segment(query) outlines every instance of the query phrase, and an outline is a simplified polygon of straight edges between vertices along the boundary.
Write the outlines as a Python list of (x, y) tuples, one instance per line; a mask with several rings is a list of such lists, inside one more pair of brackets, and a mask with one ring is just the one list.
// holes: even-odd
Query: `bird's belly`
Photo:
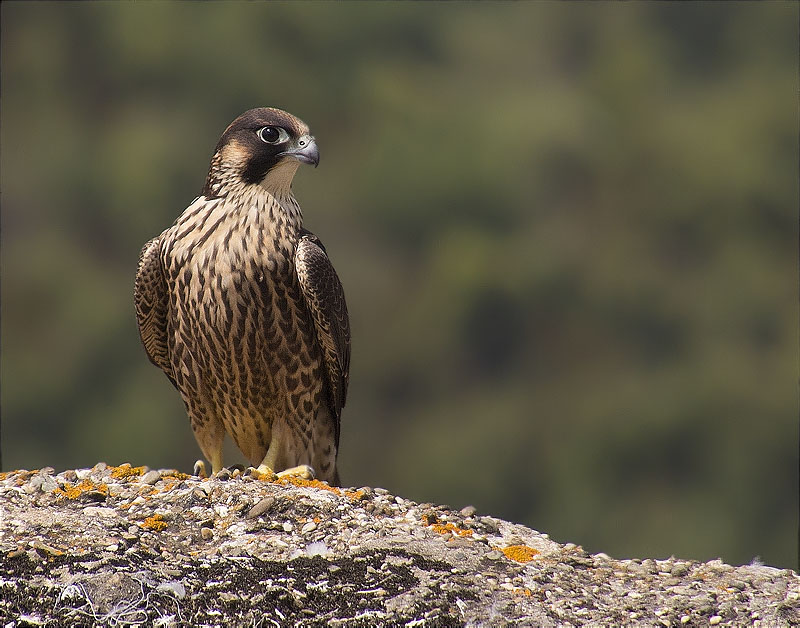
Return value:
[(277, 429), (289, 434), (286, 466), (298, 465), (311, 446), (314, 419), (323, 400), (322, 358), (315, 339), (312, 321), (305, 307), (296, 281), (277, 281), (267, 273), (247, 273), (225, 268), (223, 273), (202, 291), (186, 318), (191, 321), (192, 354), (199, 386), (228, 432), (251, 463), (257, 465), (264, 457)]

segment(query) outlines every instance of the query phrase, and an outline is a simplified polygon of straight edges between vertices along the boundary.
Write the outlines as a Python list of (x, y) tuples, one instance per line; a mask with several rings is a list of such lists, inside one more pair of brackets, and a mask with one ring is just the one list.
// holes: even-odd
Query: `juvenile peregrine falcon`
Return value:
[(302, 213), (290, 187), (300, 163), (318, 165), (318, 148), (305, 123), (286, 112), (271, 107), (248, 110), (229, 125), (216, 146), (202, 195), (193, 201), (172, 226), (144, 245), (139, 260), (135, 286), (135, 305), (140, 336), (150, 360), (161, 369), (182, 395), (198, 445), (216, 473), (223, 467), (222, 443), (227, 431), (248, 460), (262, 472), (303, 469), (332, 484), (340, 483), (336, 465), (342, 408), (345, 403), (349, 378), (350, 336), (348, 315), (342, 286), (319, 238), (303, 228)]

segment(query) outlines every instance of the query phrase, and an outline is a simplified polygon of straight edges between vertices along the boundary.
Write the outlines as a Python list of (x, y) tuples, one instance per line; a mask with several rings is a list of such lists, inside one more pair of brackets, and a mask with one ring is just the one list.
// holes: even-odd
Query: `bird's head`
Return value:
[(292, 180), (297, 169), (301, 163), (317, 165), (319, 161), (319, 153), (314, 137), (310, 135), (308, 126), (298, 118), (284, 111), (273, 108), (256, 108), (246, 112), (234, 120), (225, 131), (216, 146), (204, 192), (207, 196), (219, 194), (225, 185), (260, 185), (273, 195), (279, 197), (289, 194)]

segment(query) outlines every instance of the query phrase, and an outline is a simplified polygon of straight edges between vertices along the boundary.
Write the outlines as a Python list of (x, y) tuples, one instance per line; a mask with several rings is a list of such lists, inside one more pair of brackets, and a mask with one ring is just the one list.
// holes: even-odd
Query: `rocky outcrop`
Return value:
[(795, 572), (754, 565), (734, 567), (718, 561), (656, 560), (616, 560), (602, 554), (589, 555), (573, 544), (562, 545), (529, 528), (475, 513), (471, 507), (457, 512), (438, 505), (413, 503), (377, 488), (337, 489), (318, 482), (295, 480), (268, 481), (225, 471), (211, 479), (198, 479), (175, 471), (100, 465), (55, 475), (52, 469), (0, 473), (0, 626), (312, 626), (567, 626), (574, 625), (709, 626), (787, 626), (800, 624), (800, 578)]

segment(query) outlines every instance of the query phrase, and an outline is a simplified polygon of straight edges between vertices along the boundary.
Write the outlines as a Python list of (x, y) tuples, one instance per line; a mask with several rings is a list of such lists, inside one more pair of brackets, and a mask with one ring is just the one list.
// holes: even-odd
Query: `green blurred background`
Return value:
[(347, 291), (353, 330), (351, 389), (343, 420), (340, 466), (346, 484), (382, 486), (413, 500), (469, 505), (613, 556), (670, 556), (796, 566), (798, 495), (798, 3), (483, 4), (2, 3), (2, 444), (4, 468), (85, 467), (100, 461), (189, 469), (199, 454), (178, 395), (139, 345), (131, 298), (139, 246), (167, 226), (200, 191), (214, 144), (229, 122), (247, 108), (264, 105), (283, 107), (309, 123), (321, 147), (321, 166), (300, 171), (294, 185), (310, 229), (322, 236)]

